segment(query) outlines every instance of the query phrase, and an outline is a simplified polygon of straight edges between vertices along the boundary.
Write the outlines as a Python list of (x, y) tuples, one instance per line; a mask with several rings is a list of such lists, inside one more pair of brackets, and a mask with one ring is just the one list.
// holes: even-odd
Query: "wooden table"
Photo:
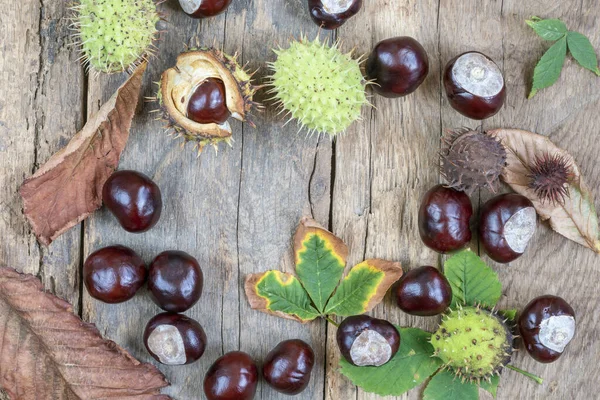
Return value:
[[(162, 124), (149, 113), (157, 104), (143, 103), (137, 115), (119, 168), (140, 170), (153, 178), (162, 189), (164, 204), (161, 222), (147, 234), (127, 234), (104, 208), (46, 248), (38, 244), (22, 214), (22, 203), (16, 191), (24, 179), (61, 148), (125, 79), (125, 75), (86, 75), (71, 46), (67, 2), (61, 0), (3, 1), (0, 19), (2, 92), (0, 114), (0, 262), (39, 276), (48, 289), (71, 302), (84, 320), (95, 322), (103, 334), (124, 346), (141, 360), (151, 361), (140, 339), (146, 322), (159, 311), (144, 292), (122, 305), (106, 305), (90, 298), (82, 288), (81, 269), (84, 258), (95, 249), (116, 243), (133, 247), (148, 261), (165, 249), (181, 249), (197, 257), (205, 273), (205, 288), (201, 301), (187, 313), (203, 325), (211, 342), (201, 361), (185, 367), (160, 367), (173, 384), (166, 392), (178, 399), (202, 399), (202, 379), (209, 365), (224, 352), (241, 349), (260, 359), (281, 340), (300, 337), (313, 345), (318, 359), (309, 388), (296, 399), (376, 399), (356, 388), (337, 372), (338, 357), (333, 328), (320, 321), (303, 325), (250, 310), (241, 286), (246, 274), (273, 268), (292, 270), (290, 239), (301, 216), (311, 216), (349, 243), (351, 265), (370, 256), (402, 261), (406, 269), (426, 264), (440, 265), (440, 256), (421, 245), (415, 220), (421, 194), (440, 180), (436, 165), (441, 133), (448, 128), (479, 125), (452, 110), (441, 90), (441, 71), (446, 61), (464, 50), (479, 50), (491, 56), (504, 70), (508, 91), (507, 104), (497, 116), (483, 122), (483, 128), (515, 127), (542, 133), (575, 155), (596, 197), (600, 197), (600, 80), (568, 59), (558, 84), (527, 101), (534, 64), (548, 46), (523, 21), (531, 15), (562, 18), (571, 29), (585, 33), (600, 52), (600, 10), (595, 0), (562, 1), (508, 0), (367, 0), (359, 16), (335, 32), (322, 32), (322, 37), (343, 40), (342, 48), (367, 54), (378, 40), (398, 35), (410, 35), (422, 42), (430, 57), (430, 74), (418, 91), (406, 98), (391, 100), (376, 96), (371, 99), (376, 108), (363, 108), (363, 119), (334, 141), (322, 136), (307, 137), (291, 124), (285, 127), (272, 106), (259, 116), (256, 129), (234, 122), (234, 146), (220, 148), (218, 156), (210, 147), (200, 156), (164, 134)], [(513, 363), (545, 378), (543, 386), (511, 371), (505, 371), (499, 392), (499, 399), (596, 399), (600, 373), (599, 312), (600, 257), (552, 232), (542, 223), (526, 255), (509, 265), (492, 264), (504, 284), (503, 306), (522, 307), (533, 297), (547, 293), (564, 296), (578, 312), (578, 334), (565, 355), (555, 364), (539, 365), (521, 351)], [(162, 6), (167, 15), (166, 32), (146, 73), (143, 96), (153, 96), (161, 71), (174, 64), (177, 55), (192, 36), (207, 44), (216, 43), (230, 53), (237, 51), (251, 70), (261, 68), (256, 79), (266, 81), (266, 63), (276, 57), (270, 49), (303, 32), (313, 38), (319, 30), (310, 20), (303, 0), (235, 0), (226, 14), (206, 21), (193, 20), (182, 13), (175, 0), (169, 0)], [(387, 298), (372, 314), (405, 325), (434, 329), (437, 318), (409, 317)], [(281, 399), (285, 398), (261, 384), (255, 399)], [(479, 205), (490, 196), (483, 191), (472, 198)], [(419, 398), (416, 389), (407, 398)]]

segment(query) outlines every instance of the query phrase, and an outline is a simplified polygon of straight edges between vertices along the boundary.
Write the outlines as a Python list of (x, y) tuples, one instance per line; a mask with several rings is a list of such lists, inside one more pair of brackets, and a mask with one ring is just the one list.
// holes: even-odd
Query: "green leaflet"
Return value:
[(598, 66), (598, 60), (593, 46), (588, 38), (582, 34), (577, 32), (569, 31), (567, 34), (567, 42), (569, 51), (575, 60), (583, 67), (593, 72), (600, 77), (600, 70)]
[(436, 374), (429, 382), (423, 392), (423, 400), (479, 400), (479, 395), (477, 383), (464, 382), (449, 371), (445, 370)]
[(537, 92), (540, 89), (546, 88), (552, 85), (558, 80), (565, 60), (567, 48), (567, 41), (566, 37), (562, 37), (548, 49), (538, 62), (534, 70), (533, 84), (532, 89), (527, 98), (532, 98)]
[(568, 31), (566, 25), (561, 21), (557, 19), (549, 19), (543, 20), (539, 18), (534, 16), (525, 22), (541, 37), (546, 40), (556, 41), (562, 38)]
[(341, 373), (347, 377), (356, 385), (360, 386), (363, 390), (383, 396), (391, 395), (398, 396), (419, 385), (432, 375), (442, 364), (440, 359), (432, 356), (433, 348), (429, 342), (430, 333), (416, 328), (398, 328), (401, 336), (401, 343), (398, 353), (387, 363), (379, 367), (357, 367), (350, 364), (343, 359), (340, 361)]
[(444, 265), (444, 273), (448, 280), (452, 288), (453, 296), (451, 307), (464, 304), (472, 306), (480, 304), (490, 307), (494, 307), (501, 296), (502, 287), (496, 273), (488, 266), (474, 253), (469, 249), (458, 252), (447, 260)]
[(479, 387), (485, 390), (491, 394), (495, 399), (497, 396), (497, 390), (499, 385), (500, 377), (499, 375), (494, 375), (490, 378), (490, 382), (483, 380), (480, 382)]

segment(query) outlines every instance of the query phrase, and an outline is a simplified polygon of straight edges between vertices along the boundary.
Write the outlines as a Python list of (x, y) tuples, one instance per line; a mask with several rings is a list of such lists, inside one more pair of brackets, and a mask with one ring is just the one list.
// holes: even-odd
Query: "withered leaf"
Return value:
[[(516, 192), (527, 197), (532, 201), (537, 212), (543, 220), (548, 220), (552, 229), (569, 239), (600, 253), (600, 233), (597, 214), (592, 193), (584, 181), (579, 168), (570, 154), (557, 146), (544, 136), (530, 132), (516, 129), (495, 129), (487, 132), (492, 136), (498, 138), (507, 149), (507, 165), (504, 169), (502, 176), (503, 180)], [(528, 187), (529, 179), (529, 172), (528, 167), (533, 164), (536, 158), (545, 155), (557, 155), (563, 157), (571, 166), (572, 178), (568, 185), (569, 196), (564, 199), (564, 204), (540, 201), (533, 190)]]
[(40, 282), (35, 276), (19, 273), (12, 268), (0, 267), (0, 329), (3, 333), (0, 337), (0, 385), (11, 398), (20, 400), (89, 399), (168, 400), (170, 396), (160, 395), (160, 388), (169, 385), (163, 375), (153, 365), (140, 363), (126, 351), (113, 342), (102, 338), (94, 325), (84, 322), (72, 313), (72, 308), (68, 303), (44, 291)]
[(20, 191), (24, 204), (24, 212), (40, 242), (47, 245), (67, 230), (83, 220), (102, 205), (101, 193), (104, 183), (117, 167), (121, 153), (127, 142), (132, 121), (138, 100), (144, 72), (147, 64), (143, 62), (128, 79), (100, 109), (97, 114), (89, 118), (82, 130), (77, 133), (65, 147), (56, 153), (31, 177), (26, 180), (21, 187)]

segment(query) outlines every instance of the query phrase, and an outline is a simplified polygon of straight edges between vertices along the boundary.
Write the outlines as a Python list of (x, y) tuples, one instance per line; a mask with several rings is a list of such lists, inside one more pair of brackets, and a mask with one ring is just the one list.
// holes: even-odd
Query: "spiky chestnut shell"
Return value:
[(153, 0), (80, 0), (75, 7), (76, 15), (74, 24), (77, 28), (82, 55), (81, 59), (90, 67), (100, 72), (111, 73), (122, 72), (135, 65), (147, 56), (156, 37), (157, 32), (156, 25), (160, 18)]
[(452, 309), (443, 318), (438, 330), (432, 335), (430, 341), (435, 350), (434, 355), (438, 357), (443, 361), (445, 366), (462, 378), (472, 381), (484, 380), (499, 372), (511, 360), (513, 335), (500, 316), (483, 308), (475, 307), (464, 307), (456, 309)]
[(486, 187), (495, 193), (497, 189), (500, 175), (506, 163), (506, 150), (500, 142), (485, 133), (465, 128), (453, 131), (448, 131), (443, 139), (443, 146), (440, 159), (440, 172), (447, 181), (449, 187), (471, 194), (477, 189)]
[(232, 128), (227, 120), (221, 123), (199, 123), (187, 117), (188, 105), (198, 86), (212, 78), (221, 79), (225, 88), (225, 104), (232, 118), (253, 124), (248, 118), (254, 107), (261, 107), (252, 99), (257, 88), (251, 84), (251, 76), (236, 62), (236, 56), (230, 56), (214, 48), (201, 48), (188, 50), (179, 55), (175, 66), (163, 72), (159, 86), (157, 97), (162, 113), (162, 117), (175, 135), (183, 138), (187, 142), (194, 141), (200, 152), (208, 143), (216, 147), (221, 141), (231, 145)]
[(299, 40), (293, 40), (288, 48), (274, 50), (277, 56), (277, 60), (269, 65), (273, 72), (271, 79), (273, 97), (284, 111), (302, 127), (311, 132), (327, 133), (333, 136), (346, 130), (352, 123), (360, 118), (362, 105), (368, 104), (365, 93), (365, 81), (360, 70), (359, 61), (353, 59), (351, 53), (342, 53), (336, 44), (329, 46), (326, 41), (321, 42), (318, 37), (311, 41), (304, 37)]
[(537, 156), (534, 161), (533, 165), (529, 165), (529, 182), (528, 187), (533, 190), (542, 203), (549, 202), (553, 204), (564, 204), (565, 198), (569, 196), (568, 184), (572, 177), (572, 169), (570, 161), (564, 156), (559, 154), (551, 154), (545, 153), (541, 156)]

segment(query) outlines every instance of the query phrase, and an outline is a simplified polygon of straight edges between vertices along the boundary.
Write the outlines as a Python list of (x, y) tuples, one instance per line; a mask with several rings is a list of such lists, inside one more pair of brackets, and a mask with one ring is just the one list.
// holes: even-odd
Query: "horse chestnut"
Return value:
[(205, 376), (204, 383), (204, 392), (208, 400), (253, 400), (256, 390), (259, 376), (258, 367), (248, 354), (238, 351), (225, 354), (215, 361), (209, 369)]
[(466, 246), (471, 239), (470, 220), (473, 212), (469, 197), (465, 193), (440, 185), (436, 185), (425, 194), (421, 203), (418, 216), (418, 222), (420, 235), (425, 245), (438, 252), (443, 253), (454, 251)]
[(231, 2), (231, 0), (179, 0), (179, 3), (184, 12), (190, 16), (196, 18), (205, 18), (215, 16), (223, 12), (227, 9)]
[(549, 363), (558, 359), (562, 354), (566, 347), (575, 335), (575, 314), (573, 308), (563, 299), (559, 297), (550, 295), (546, 295), (535, 298), (525, 307), (520, 316), (518, 322), (518, 326), (527, 351), (536, 361), (544, 363)]
[(400, 344), (400, 335), (396, 328), (389, 322), (385, 320), (373, 318), (365, 315), (347, 317), (339, 326), (336, 335), (337, 343), (343, 357), (350, 363), (357, 366), (380, 366), (388, 362), (398, 351)]
[(452, 297), (452, 289), (446, 277), (437, 269), (431, 266), (425, 266), (412, 269), (401, 278), (396, 289), (396, 298), (398, 306), (405, 312), (412, 315), (423, 316), (431, 316), (439, 314), (445, 311), (451, 303)]
[(379, 42), (371, 53), (366, 64), (366, 73), (368, 78), (374, 82), (373, 89), (379, 94), (385, 97), (391, 98), (405, 96), (415, 91), (425, 79), (429, 70), (429, 60), (426, 52), (420, 43), (411, 37), (404, 36), (386, 39)]
[(450, 105), (461, 114), (472, 119), (481, 120), (493, 116), (500, 110), (504, 103), (506, 95), (505, 82), (500, 68), (487, 56), (478, 52), (466, 52), (450, 60), (446, 66), (443, 79), (445, 89)]
[(203, 286), (203, 274), (199, 264), (195, 258), (185, 252), (172, 250), (163, 252), (156, 256), (152, 262), (149, 269), (148, 284), (148, 290), (153, 301), (161, 308), (166, 311), (173, 312), (182, 312), (187, 310), (193, 306), (201, 297)]
[(83, 268), (83, 276), (84, 282), (90, 296), (106, 303), (118, 303), (126, 301), (132, 298), (135, 294), (144, 284), (147, 276), (147, 272), (145, 264), (141, 257), (131, 249), (124, 246), (117, 245), (115, 246), (109, 246), (98, 250), (89, 255), (85, 261)]
[(150, 178), (143, 174), (135, 171), (127, 170), (115, 171), (108, 179), (103, 186), (102, 195), (104, 203), (107, 207), (117, 219), (123, 228), (128, 231), (137, 233), (146, 231), (153, 227), (158, 221), (160, 217), (162, 208), (162, 201), (160, 189)]
[(204, 330), (198, 322), (181, 314), (169, 313), (162, 313), (157, 315), (148, 322), (144, 332), (144, 344), (150, 355), (162, 364), (171, 365), (181, 365), (193, 363), (199, 359), (205, 351), (207, 339)]
[(280, 343), (268, 354), (262, 367), (263, 377), (269, 385), (279, 392), (289, 395), (296, 395), (303, 391), (308, 385), (314, 362), (314, 353), (312, 349), (308, 344), (301, 340), (296, 339), (294, 340), (287, 340)]
[(536, 212), (532, 202), (522, 195), (511, 193), (497, 196), (486, 202), (482, 207), (478, 229), (480, 240), (487, 254), (494, 260), (501, 263), (507, 263), (514, 260), (522, 255), (535, 232), (537, 219)]
[(362, 6), (363, 0), (308, 0), (308, 6), (311, 17), (315, 23), (324, 29), (331, 30), (338, 28), (342, 25), (349, 19), (359, 12)]
[(227, 107), (226, 102), (225, 86), (223, 80), (216, 78), (207, 78), (194, 89), (189, 100), (187, 110), (187, 117), (196, 122), (203, 124), (207, 124), (211, 123), (222, 124), (230, 117), (231, 113)]

